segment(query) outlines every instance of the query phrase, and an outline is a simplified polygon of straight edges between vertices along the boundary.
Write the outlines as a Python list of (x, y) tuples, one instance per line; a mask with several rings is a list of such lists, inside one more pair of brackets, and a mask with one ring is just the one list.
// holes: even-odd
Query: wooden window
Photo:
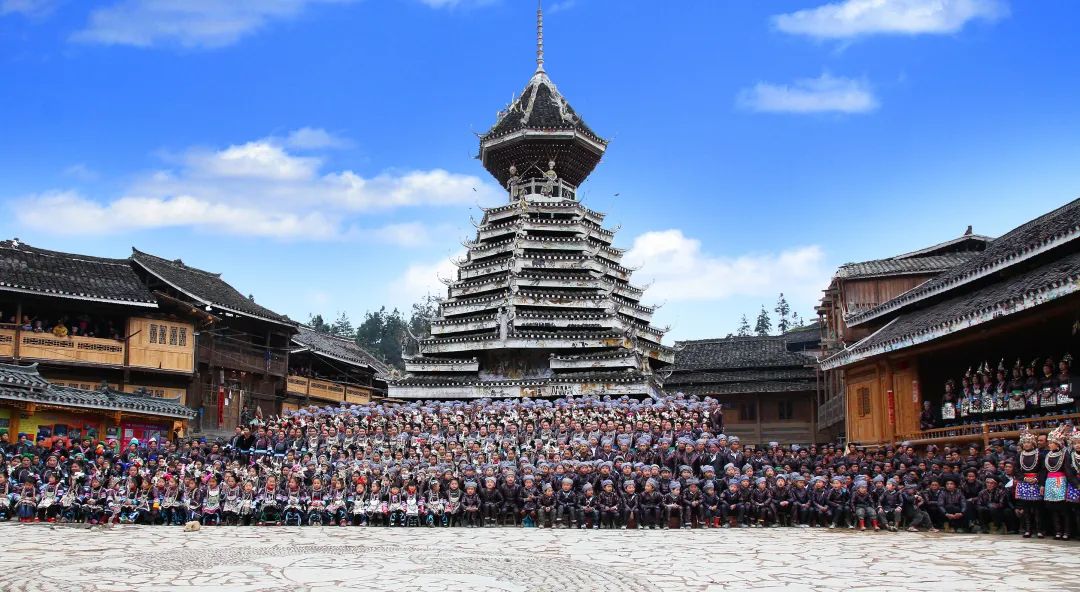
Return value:
[(792, 420), (794, 416), (794, 402), (790, 400), (778, 401), (778, 419), (782, 421), (788, 420)]
[(158, 338), (158, 344), (165, 345), (167, 342), (167, 328), (164, 324), (159, 327)]
[(858, 404), (858, 413), (861, 418), (871, 414), (870, 388), (866, 387), (862, 387), (857, 390)]
[(151, 323), (149, 326), (149, 343), (154, 344), (157, 342), (158, 325)]
[(178, 345), (178, 328), (174, 326), (169, 328), (169, 345), (174, 346)]
[(182, 347), (186, 347), (187, 337), (187, 328), (181, 327), (179, 329), (178, 342), (178, 346)]

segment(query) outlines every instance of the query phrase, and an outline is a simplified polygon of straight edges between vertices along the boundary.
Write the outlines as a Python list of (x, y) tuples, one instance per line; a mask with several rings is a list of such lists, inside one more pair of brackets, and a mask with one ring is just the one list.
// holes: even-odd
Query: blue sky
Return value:
[[(127, 256), (131, 246), (217, 272), (264, 305), (302, 320), (313, 312), (354, 317), (382, 304), (403, 307), (427, 291), (438, 291), (482, 204), (500, 203), (502, 195), (476, 160), (477, 137), (525, 84), (534, 69), (535, 5), (531, 0), (186, 0), (0, 0), (0, 237), (18, 237), (35, 246), (107, 256)], [(644, 301), (664, 304), (656, 320), (676, 339), (724, 336), (783, 290), (799, 313), (807, 316), (835, 268), (843, 262), (889, 256), (955, 237), (970, 223), (978, 233), (996, 235), (1080, 195), (1080, 119), (1077, 115), (1080, 4), (1066, 0), (821, 0), (640, 2), (628, 0), (549, 0), (545, 30), (547, 71), (573, 105), (612, 146), (583, 189), (585, 204), (607, 212), (641, 284), (652, 283)]]

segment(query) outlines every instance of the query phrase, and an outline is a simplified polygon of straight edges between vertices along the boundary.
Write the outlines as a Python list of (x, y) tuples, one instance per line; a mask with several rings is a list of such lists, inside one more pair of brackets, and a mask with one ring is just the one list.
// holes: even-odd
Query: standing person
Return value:
[(1034, 532), (1042, 539), (1040, 516), (1042, 506), (1042, 485), (1045, 479), (1045, 470), (1042, 456), (1036, 446), (1036, 435), (1025, 429), (1019, 437), (1020, 448), (1017, 460), (1018, 477), (1015, 481), (1014, 496), (1019, 506), (1021, 514), (1021, 528), (1024, 538), (1030, 538)]
[(1064, 445), (1069, 428), (1068, 424), (1063, 424), (1049, 433), (1047, 439), (1047, 450), (1043, 457), (1044, 481), (1044, 492), (1043, 499), (1045, 509), (1051, 520), (1054, 531), (1054, 540), (1062, 540), (1066, 532), (1066, 476), (1064, 471), (1066, 456)]
[(1066, 539), (1070, 539), (1080, 535), (1080, 430), (1074, 429), (1070, 436), (1069, 442), (1070, 446), (1065, 463), (1065, 472), (1067, 480), (1066, 489)]
[(635, 529), (641, 529), (640, 502), (640, 497), (636, 490), (636, 486), (633, 480), (628, 480), (623, 483), (624, 492), (621, 497), (620, 504), (622, 509), (621, 522), (621, 528), (624, 530), (628, 528), (632, 520)]

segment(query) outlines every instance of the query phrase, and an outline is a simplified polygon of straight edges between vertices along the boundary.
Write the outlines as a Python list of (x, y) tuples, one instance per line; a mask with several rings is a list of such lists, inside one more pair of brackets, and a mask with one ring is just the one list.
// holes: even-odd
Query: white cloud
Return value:
[(496, 0), (418, 0), (423, 4), (432, 8), (439, 9), (449, 9), (461, 7), (467, 7), (480, 6), (490, 4)]
[(321, 149), (344, 148), (349, 147), (351, 144), (347, 139), (339, 137), (320, 128), (303, 127), (292, 131), (288, 135), (284, 140), (284, 145), (289, 148), (300, 150), (316, 150)]
[(266, 179), (282, 181), (293, 180), (303, 181), (313, 178), (321, 165), (320, 159), (309, 157), (301, 157), (290, 155), (282, 148), (266, 141), (255, 141), (239, 145), (230, 146), (222, 150), (208, 153), (193, 151), (188, 154), (187, 159), (193, 173), (202, 176)]
[(316, 4), (347, 3), (351, 0), (119, 0), (110, 5), (92, 10), (86, 27), (72, 35), (75, 41), (108, 45), (125, 45), (141, 47), (160, 45), (176, 45), (189, 48), (213, 48), (227, 46), (275, 21), (295, 18), (310, 6)]
[(823, 286), (827, 285), (831, 270), (826, 267), (824, 253), (820, 247), (811, 245), (793, 248), (776, 253), (748, 254), (732, 257), (714, 256), (703, 252), (699, 240), (685, 236), (680, 229), (647, 232), (636, 237), (624, 260), (626, 265), (641, 268), (634, 276), (638, 283), (650, 279), (654, 282), (646, 292), (650, 301), (712, 301), (741, 296), (755, 296), (772, 299), (780, 292), (812, 301)]
[(557, 2), (555, 2), (545, 7), (545, 14), (554, 14), (574, 8), (577, 4), (577, 0), (564, 0)]
[(241, 235), (308, 240), (367, 240), (402, 246), (417, 246), (428, 242), (433, 232), (418, 222), (398, 222), (374, 226), (365, 214), (383, 213), (406, 207), (464, 205), (495, 202), (502, 192), (475, 176), (458, 174), (439, 169), (389, 172), (367, 177), (350, 170), (322, 171), (322, 158), (294, 155), (271, 139), (263, 139), (214, 150), (188, 150), (179, 160), (179, 170), (157, 170), (139, 175), (118, 195), (98, 201), (76, 191), (46, 191), (17, 200), (13, 213), (22, 224), (48, 231), (104, 235), (132, 229), (175, 227), (222, 230)]
[(1003, 0), (845, 0), (773, 17), (773, 25), (782, 32), (819, 38), (844, 39), (877, 34), (917, 35), (922, 34), (950, 34), (961, 30), (968, 22), (981, 19), (991, 21), (1007, 16), (1009, 12), (1008, 4)]
[(0, 16), (11, 14), (20, 14), (29, 17), (38, 17), (46, 15), (52, 12), (55, 7), (55, 0), (0, 0)]
[(818, 78), (800, 79), (789, 85), (782, 85), (764, 82), (759, 82), (750, 88), (740, 91), (736, 103), (742, 108), (757, 112), (784, 113), (795, 113), (800, 114), (830, 112), (847, 113), (864, 113), (873, 111), (878, 108), (879, 104), (867, 82), (858, 80), (836, 77), (824, 73)]
[(96, 181), (99, 177), (98, 172), (92, 169), (83, 163), (77, 163), (64, 169), (63, 174), (78, 181), (89, 182)]
[(389, 284), (389, 296), (393, 301), (407, 305), (420, 300), (429, 294), (439, 297), (447, 297), (447, 287), (440, 279), (453, 279), (457, 277), (457, 266), (451, 261), (466, 256), (463, 251), (434, 262), (423, 262), (410, 264), (402, 274)]

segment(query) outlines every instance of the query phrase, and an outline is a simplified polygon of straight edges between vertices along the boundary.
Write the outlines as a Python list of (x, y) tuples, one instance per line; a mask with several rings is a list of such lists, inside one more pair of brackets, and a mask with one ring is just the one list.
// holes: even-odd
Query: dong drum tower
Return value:
[(613, 246), (614, 231), (603, 226), (604, 214), (585, 207), (578, 199), (578, 189), (600, 161), (608, 145), (569, 104), (544, 70), (542, 11), (538, 11), (537, 69), (521, 95), (500, 113), (494, 126), (480, 138), (479, 160), (506, 192), (507, 204), (485, 209), (474, 239), (465, 243), (467, 255), (457, 263), (456, 279), (448, 282), (448, 296), (442, 300), (429, 337), (410, 340), (405, 349), (405, 375), (390, 381), (389, 397), (403, 399), (452, 399), (599, 395), (643, 397), (659, 395), (664, 368), (673, 363), (674, 351), (661, 343), (664, 332), (650, 323), (655, 308), (641, 304), (643, 289), (631, 283), (632, 270), (620, 264), (625, 251)]

